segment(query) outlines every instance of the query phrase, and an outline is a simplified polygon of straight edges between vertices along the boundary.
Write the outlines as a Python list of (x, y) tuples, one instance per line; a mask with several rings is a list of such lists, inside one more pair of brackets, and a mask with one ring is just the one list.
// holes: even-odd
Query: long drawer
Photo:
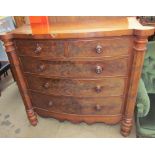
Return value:
[(120, 97), (111, 97), (105, 98), (107, 97), (101, 98), (81, 98), (65, 97), (59, 96), (59, 97), (47, 95), (45, 95), (38, 93), (30, 92), (30, 95), (34, 109), (35, 107), (43, 109), (50, 111), (61, 113), (77, 114), (82, 115), (110, 115), (121, 114), (122, 107), (123, 103), (123, 99)]
[(23, 67), (23, 70), (24, 72), (33, 73), (40, 75), (53, 76), (72, 77), (83, 77), (87, 78), (94, 77), (116, 76), (123, 76), (127, 75), (128, 71), (128, 58), (115, 59), (111, 60), (85, 61), (54, 61), (40, 60), (35, 58), (27, 57), (20, 57), (21, 62)]
[(24, 77), (26, 77), (28, 83), (28, 87), (29, 89), (44, 93), (49, 94), (61, 95), (70, 96), (96, 97), (107, 96), (118, 96), (123, 95), (124, 91), (125, 83), (125, 79), (121, 78), (105, 78), (98, 80), (88, 79), (82, 80), (74, 79), (56, 79), (58, 78), (53, 79), (49, 78), (45, 78), (34, 76), (28, 74)]

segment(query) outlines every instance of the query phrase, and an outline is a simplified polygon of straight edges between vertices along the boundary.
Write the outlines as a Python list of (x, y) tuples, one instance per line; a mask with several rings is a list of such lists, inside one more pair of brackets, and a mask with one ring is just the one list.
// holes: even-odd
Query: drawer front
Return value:
[(41, 92), (49, 94), (51, 94), (60, 95), (58, 94), (69, 96), (85, 96), (89, 97), (110, 96), (116, 96), (123, 95), (124, 91), (125, 80), (120, 78), (107, 78), (100, 80), (79, 80), (63, 79), (59, 79), (41, 78), (27, 75), (26, 78), (27, 78), (28, 86), (31, 90), (35, 90)]
[(45, 61), (37, 60), (27, 57), (21, 57), (21, 61), (23, 65), (24, 72), (34, 73), (40, 75), (54, 76), (71, 77), (95, 77), (114, 76), (118, 75), (122, 76), (127, 75), (128, 69), (128, 60), (127, 58), (111, 60), (99, 61), (74, 61)]
[(64, 55), (64, 42), (62, 41), (58, 41), (42, 40), (44, 41), (40, 40), (16, 40), (15, 42), (17, 49), (18, 56), (19, 55), (33, 56), (40, 57), (44, 56), (53, 57), (63, 57)]
[(123, 37), (125, 38), (120, 38), (104, 39), (103, 37), (103, 39), (83, 41), (73, 41), (69, 42), (68, 50), (69, 52), (69, 56), (72, 57), (104, 57), (124, 55), (128, 55), (129, 53), (132, 48), (133, 42), (133, 38), (131, 37)]
[(82, 98), (64, 97), (60, 96), (58, 97), (40, 94), (35, 93), (31, 92), (30, 95), (32, 101), (33, 107), (41, 108), (46, 110), (61, 113), (75, 114), (84, 115), (111, 115), (120, 114), (121, 112), (123, 102), (122, 98), (118, 97), (102, 98)]

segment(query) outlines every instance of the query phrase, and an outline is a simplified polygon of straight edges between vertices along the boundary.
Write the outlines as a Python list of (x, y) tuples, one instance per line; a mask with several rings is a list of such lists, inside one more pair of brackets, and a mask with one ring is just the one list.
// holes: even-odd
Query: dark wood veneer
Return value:
[(114, 37), (110, 38), (106, 38), (108, 39), (103, 38), (91, 40), (80, 40), (72, 41), (68, 42), (68, 52), (69, 57), (108, 57), (112, 56), (111, 57), (123, 55), (128, 55), (130, 50), (133, 44), (133, 37), (127, 37), (121, 38)]
[(36, 60), (36, 58), (26, 57), (20, 57), (21, 62), (23, 67), (23, 71), (27, 73), (35, 73), (39, 75), (57, 76), (70, 77), (86, 77), (84, 78), (91, 77), (96, 77), (113, 76), (117, 75), (122, 76), (120, 75), (124, 76), (128, 74), (128, 60), (127, 58), (123, 58), (119, 59), (111, 60), (89, 61), (52, 61), (40, 60)]
[(112, 78), (96, 79), (94, 80), (90, 79), (86, 79), (82, 80), (78, 79), (70, 80), (72, 79), (48, 78), (43, 78), (41, 77), (39, 78), (35, 76), (26, 75), (26, 77), (28, 84), (28, 88), (32, 90), (37, 90), (35, 91), (43, 92), (49, 94), (59, 94), (69, 96), (77, 96), (90, 97), (109, 96), (116, 96), (123, 95), (124, 93), (125, 82), (124, 78)]
[(18, 52), (18, 55), (37, 56), (42, 57), (44, 56), (51, 57), (63, 57), (64, 55), (64, 41), (42, 40), (15, 40), (15, 44)]
[(32, 101), (33, 106), (36, 107), (51, 111), (60, 113), (86, 115), (112, 115), (121, 114), (121, 107), (123, 102), (123, 98), (121, 97), (105, 97), (93, 98), (85, 97), (79, 98), (71, 97), (57, 96), (47, 95), (39, 93), (33, 92), (33, 90), (30, 94)]

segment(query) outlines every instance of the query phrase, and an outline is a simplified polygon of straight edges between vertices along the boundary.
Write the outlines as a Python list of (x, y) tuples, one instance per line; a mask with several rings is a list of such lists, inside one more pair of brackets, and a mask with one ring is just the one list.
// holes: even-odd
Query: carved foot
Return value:
[(126, 137), (130, 134), (132, 127), (132, 119), (123, 119), (121, 126), (121, 134), (125, 137)]
[(28, 118), (31, 124), (31, 125), (36, 126), (38, 122), (36, 113), (35, 113), (33, 109), (29, 109), (31, 110), (27, 110), (27, 112)]

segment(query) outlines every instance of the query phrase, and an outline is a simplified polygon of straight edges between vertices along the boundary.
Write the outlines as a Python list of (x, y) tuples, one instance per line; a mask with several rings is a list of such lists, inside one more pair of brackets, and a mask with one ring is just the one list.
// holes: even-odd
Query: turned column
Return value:
[(14, 44), (13, 43), (12, 36), (8, 34), (8, 35), (3, 36), (2, 39), (4, 43), (9, 60), (12, 68), (16, 77), (16, 81), (18, 85), (20, 92), (21, 95), (23, 99), (24, 103), (28, 118), (30, 122), (33, 126), (37, 125), (37, 118), (32, 106), (30, 98), (28, 94), (26, 83), (25, 83), (23, 75), (20, 67), (20, 63), (16, 53)]
[(129, 88), (128, 92), (127, 99), (124, 116), (122, 121), (121, 130), (121, 134), (124, 136), (128, 136), (130, 133), (132, 128), (133, 120), (134, 110), (136, 102), (137, 93), (138, 89), (139, 81), (141, 77), (141, 73), (143, 65), (146, 48), (146, 47), (148, 40), (147, 41), (148, 36), (144, 35), (136, 35), (135, 37), (133, 51), (134, 52), (133, 55), (134, 55), (133, 62), (131, 70), (131, 75), (129, 84)]

